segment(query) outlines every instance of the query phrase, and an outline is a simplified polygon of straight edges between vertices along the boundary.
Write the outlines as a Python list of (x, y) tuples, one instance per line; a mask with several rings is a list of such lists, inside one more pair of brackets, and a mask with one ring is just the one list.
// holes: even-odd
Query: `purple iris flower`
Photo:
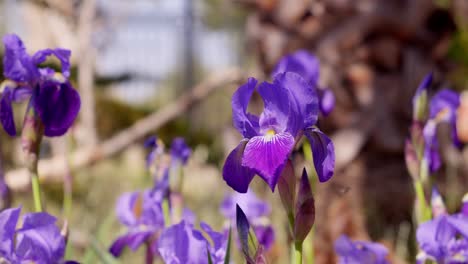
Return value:
[(460, 95), (456, 92), (448, 89), (444, 89), (435, 94), (430, 101), (429, 110), (429, 119), (425, 125), (423, 131), (425, 142), (424, 158), (428, 163), (430, 171), (433, 172), (439, 169), (441, 165), (441, 158), (439, 152), (439, 144), (437, 138), (437, 125), (442, 122), (448, 123), (452, 129), (452, 140), (456, 146), (460, 144), (456, 133), (456, 116), (457, 110), (460, 104)]
[[(334, 149), (332, 141), (315, 126), (318, 114), (318, 100), (315, 88), (307, 83), (300, 75), (290, 72), (277, 74), (273, 83), (263, 82), (257, 86), (257, 79), (251, 78), (235, 92), (232, 99), (233, 121), (234, 125), (244, 138), (240, 143), (227, 157), (223, 170), (223, 178), (235, 191), (243, 193), (247, 192), (248, 187), (255, 174), (259, 175), (270, 187), (273, 192), (276, 184), (288, 158), (296, 143), (304, 135), (308, 138), (311, 144), (315, 167), (320, 181), (325, 182), (332, 177), (334, 169)], [(259, 117), (247, 112), (247, 106), (254, 91), (258, 91), (264, 102), (264, 109)]]
[(289, 72), (293, 72), (299, 74), (303, 78), (311, 85), (318, 88), (319, 104), (320, 110), (324, 115), (328, 115), (334, 108), (335, 104), (335, 97), (333, 93), (330, 89), (323, 89), (318, 87), (320, 68), (320, 63), (317, 57), (305, 50), (299, 50), (283, 57), (276, 66), (273, 72), (272, 77), (279, 73)]
[(174, 162), (178, 163), (179, 161), (184, 166), (187, 162), (191, 154), (191, 150), (189, 146), (186, 143), (184, 138), (178, 137), (174, 139), (173, 139), (170, 150), (171, 158), (172, 162), (174, 163)]
[[(78, 92), (74, 89), (68, 79), (70, 75), (70, 66), (69, 59), (71, 51), (63, 49), (47, 49), (38, 51), (32, 57), (28, 54), (22, 41), (14, 34), (4, 36), (3, 41), (5, 46), (4, 65), (4, 76), (8, 79), (2, 83), (2, 89), (0, 103), (0, 120), (5, 130), (9, 135), (13, 136), (17, 133), (14, 121), (12, 102), (18, 103), (30, 99), (28, 108), (32, 107), (40, 118), (44, 127), (44, 135), (52, 137), (62, 135), (70, 128), (76, 117), (79, 111), (81, 102)], [(52, 68), (40, 68), (39, 65), (45, 61), (48, 56), (55, 56), (61, 63), (61, 73), (56, 73)]]
[(422, 251), (417, 257), (417, 263), (423, 263), (427, 260), (433, 260), (439, 263), (468, 263), (468, 215), (465, 210), (466, 202), (464, 197), (461, 213), (450, 215), (446, 212), (442, 198), (434, 187), (432, 194), (431, 203), (433, 210), (434, 219), (421, 224), (418, 228), (416, 236), (419, 246)]
[(49, 214), (41, 212), (39, 213), (28, 213), (23, 216), (23, 223), (21, 228), (17, 229), (16, 228), (20, 215), (21, 208), (10, 208), (0, 212), (0, 255), (2, 260), (6, 260), (9, 263), (36, 263), (40, 264), (57, 263), (64, 263), (63, 258), (66, 244), (65, 239), (61, 234), (59, 229), (55, 224), (57, 219)]
[(417, 259), (422, 263), (427, 259), (435, 260), (438, 263), (468, 263), (468, 216), (460, 214), (456, 214), (454, 215), (442, 215), (432, 220), (421, 224), (418, 228), (416, 235), (419, 246), (423, 252)]
[(342, 235), (336, 240), (335, 245), (335, 250), (340, 257), (339, 262), (341, 264), (389, 264), (389, 262), (385, 259), (388, 254), (388, 250), (382, 245), (378, 243), (369, 242), (363, 241), (353, 241), (349, 239), (346, 235)]
[(226, 254), (227, 242), (227, 237), (221, 233), (215, 232), (207, 223), (201, 223), (201, 227), (205, 233), (209, 236), (211, 242), (206, 239), (201, 232), (197, 230), (190, 224), (184, 221), (165, 229), (162, 233), (158, 241), (158, 246), (159, 253), (165, 263), (172, 264), (184, 263), (191, 264), (209, 264), (207, 252), (209, 252), (213, 264), (219, 264), (224, 263), (224, 259)]
[(255, 195), (253, 191), (249, 190), (245, 194), (236, 192), (226, 196), (221, 205), (220, 210), (224, 217), (234, 224), (230, 225), (235, 227), (236, 215), (236, 204), (242, 209), (254, 231), (260, 244), (267, 250), (272, 246), (275, 240), (275, 233), (267, 218), (271, 211), (269, 204), (261, 200)]
[(144, 243), (153, 243), (156, 241), (154, 236), (164, 227), (164, 219), (161, 205), (162, 195), (154, 190), (145, 190), (147, 191), (139, 192), (125, 193), (117, 200), (116, 208), (117, 216), (121, 223), (127, 227), (127, 232), (116, 239), (109, 250), (116, 257), (120, 256), (125, 246), (127, 246), (134, 251)]

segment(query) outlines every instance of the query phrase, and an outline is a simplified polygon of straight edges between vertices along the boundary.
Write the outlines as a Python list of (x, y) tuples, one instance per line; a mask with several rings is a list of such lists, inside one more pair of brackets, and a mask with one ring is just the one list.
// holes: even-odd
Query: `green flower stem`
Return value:
[(294, 250), (294, 263), (297, 264), (302, 264), (302, 243), (295, 243)]
[(417, 223), (418, 225), (431, 219), (431, 209), (427, 202), (425, 197), (423, 185), (421, 181), (417, 179), (414, 183), (414, 185), (416, 196), (416, 203), (417, 207), (416, 216)]
[(32, 184), (33, 196), (34, 201), (35, 209), (37, 212), (42, 212), (43, 210), (42, 204), (41, 193), (40, 187), (38, 174), (37, 171), (37, 167), (36, 170), (31, 172), (31, 180)]

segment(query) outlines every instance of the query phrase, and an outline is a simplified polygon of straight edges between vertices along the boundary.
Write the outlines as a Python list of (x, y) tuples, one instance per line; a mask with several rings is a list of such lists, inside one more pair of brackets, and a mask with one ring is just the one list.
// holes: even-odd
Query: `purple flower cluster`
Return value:
[[(241, 133), (244, 138), (236, 148), (228, 155), (223, 170), (223, 177), (227, 184), (238, 192), (245, 193), (255, 174), (259, 175), (270, 187), (273, 192), (290, 154), (303, 135), (305, 135), (311, 144), (315, 169), (321, 182), (327, 181), (332, 177), (334, 170), (334, 147), (332, 141), (315, 126), (317, 122), (319, 109), (319, 98), (317, 93), (318, 63), (308, 63), (303, 65), (297, 61), (304, 56), (293, 55), (284, 59), (278, 67), (272, 83), (266, 82), (259, 83), (255, 78), (251, 78), (234, 93), (232, 100), (233, 123), (236, 129)], [(260, 116), (247, 112), (247, 108), (251, 97), (255, 91), (259, 93), (264, 103), (264, 109)]]
[[(165, 162), (157, 159), (164, 156), (164, 144), (155, 137), (151, 137), (145, 143), (145, 147), (152, 148), (146, 160), (148, 167), (155, 164), (163, 171), (163, 175), (156, 183), (152, 189), (123, 194), (117, 201), (116, 208), (118, 219), (126, 228), (126, 232), (115, 240), (109, 250), (114, 257), (119, 257), (127, 245), (133, 251), (146, 244), (150, 259), (146, 262), (151, 263), (153, 258), (158, 256), (166, 263), (208, 263), (208, 252), (212, 263), (224, 263), (224, 259), (228, 242), (226, 234), (213, 231), (209, 225), (202, 222), (200, 226), (210, 239), (206, 239), (201, 232), (194, 228), (195, 217), (192, 212), (185, 208), (180, 208), (182, 204), (180, 194), (171, 192), (169, 184), (170, 169), (185, 165), (191, 153), (190, 149), (182, 138), (176, 138), (172, 143), (170, 151), (170, 162)], [(163, 206), (165, 202), (169, 206), (167, 215), (164, 215)], [(177, 222), (179, 223), (170, 226), (170, 222)], [(178, 210), (181, 215), (177, 216)]]
[(226, 196), (221, 205), (220, 210), (224, 217), (228, 219), (229, 226), (236, 226), (236, 205), (242, 209), (255, 233), (258, 240), (265, 250), (268, 250), (273, 244), (275, 240), (275, 233), (272, 227), (269, 223), (267, 216), (271, 213), (271, 209), (268, 203), (261, 200), (255, 195), (253, 191), (249, 190), (245, 194), (236, 192)]
[(421, 224), (418, 228), (416, 236), (419, 246), (422, 251), (417, 258), (417, 263), (425, 263), (426, 260), (432, 260), (438, 263), (442, 263), (459, 264), (468, 262), (468, 216), (467, 212), (468, 204), (468, 194), (463, 200), (463, 207), (460, 213), (449, 215), (445, 210), (442, 199), (437, 191), (433, 191), (432, 204), (434, 219)]
[(386, 258), (388, 251), (385, 247), (380, 244), (371, 242), (361, 241), (354, 241), (350, 240), (347, 236), (343, 235), (339, 237), (335, 243), (335, 250), (339, 257), (339, 263), (342, 264), (389, 264)]
[[(1, 85), (0, 114), (0, 120), (6, 132), (13, 137), (17, 132), (15, 125), (12, 104), (13, 102), (18, 103), (29, 99), (28, 109), (33, 110), (36, 115), (40, 118), (46, 136), (61, 136), (70, 128), (76, 117), (80, 108), (80, 98), (78, 93), (72, 86), (68, 79), (70, 76), (70, 64), (69, 59), (71, 52), (62, 48), (40, 50), (31, 56), (27, 52), (25, 46), (18, 36), (12, 34), (3, 36), (3, 42), (5, 46), (4, 65), (4, 75), (7, 79)], [(41, 66), (49, 56), (53, 56), (61, 62), (61, 72), (56, 72), (50, 68)]]
[(1, 259), (7, 263), (36, 263), (40, 264), (61, 263), (76, 263), (71, 261), (65, 262), (63, 259), (66, 245), (65, 240), (56, 224), (56, 218), (46, 213), (28, 213), (23, 216), (22, 227), (18, 229), (16, 228), (20, 215), (21, 208), (10, 208), (0, 212), (0, 253)]

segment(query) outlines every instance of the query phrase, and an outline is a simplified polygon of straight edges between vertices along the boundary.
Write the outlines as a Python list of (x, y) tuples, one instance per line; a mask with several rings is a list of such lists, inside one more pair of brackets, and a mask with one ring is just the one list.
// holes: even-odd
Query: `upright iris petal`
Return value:
[(307, 51), (303, 50), (300, 50), (293, 53), (289, 54), (285, 56), (280, 60), (272, 74), (276, 79), (278, 74), (290, 72), (295, 73), (302, 77), (307, 84), (314, 90), (318, 90), (318, 98), (320, 102), (320, 110), (324, 115), (328, 115), (333, 109), (335, 105), (335, 97), (332, 91), (328, 89), (321, 88), (318, 84), (319, 78), (320, 64), (318, 58), (313, 55)]
[(4, 65), (4, 73), (5, 77), (14, 81), (22, 83), (27, 82), (32, 82), (34, 79), (39, 77), (39, 73), (32, 60), (30, 56), (28, 55), (23, 43), (19, 38), (19, 37), (13, 34), (8, 34), (3, 37), (3, 42), (5, 46), (5, 53), (3, 61)]
[(235, 128), (242, 134), (244, 138), (250, 138), (258, 135), (259, 123), (258, 117), (247, 112), (248, 104), (252, 95), (255, 90), (258, 81), (254, 78), (249, 78), (246, 84), (240, 86), (234, 94), (232, 98), (232, 103), (233, 123)]
[(65, 78), (69, 78), (70, 76), (70, 62), (69, 62), (71, 54), (71, 51), (66, 49), (56, 48), (58, 49), (47, 49), (41, 50), (34, 54), (32, 58), (34, 64), (39, 65), (39, 64), (44, 62), (48, 56), (54, 56), (60, 61), (61, 65), (62, 73)]
[(293, 53), (283, 57), (278, 63), (274, 71), (273, 72), (273, 76), (279, 73), (290, 72), (294, 72), (298, 74), (304, 78), (308, 82), (314, 84), (318, 83), (319, 77), (320, 63), (317, 57), (314, 56), (305, 50), (300, 50)]
[(289, 117), (297, 123), (289, 125), (298, 127), (295, 129), (303, 129), (312, 126), (317, 122), (318, 116), (319, 105), (317, 93), (314, 87), (310, 86), (300, 75), (293, 72), (286, 72), (275, 75), (275, 84), (286, 89), (289, 93), (290, 101), (294, 102), (291, 105), (294, 115)]

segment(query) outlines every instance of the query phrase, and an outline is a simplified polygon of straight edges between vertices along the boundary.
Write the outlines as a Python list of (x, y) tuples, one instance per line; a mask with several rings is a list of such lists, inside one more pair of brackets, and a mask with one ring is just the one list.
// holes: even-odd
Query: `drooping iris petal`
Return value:
[(165, 229), (162, 233), (158, 241), (158, 249), (162, 259), (166, 263), (176, 263), (199, 264), (207, 263), (207, 243), (199, 232), (195, 230), (189, 225), (188, 226), (183, 220), (182, 222)]
[(231, 219), (235, 219), (236, 215), (236, 204), (242, 208), (248, 219), (252, 219), (264, 216), (270, 214), (271, 208), (268, 203), (261, 200), (257, 197), (253, 191), (249, 190), (244, 194), (236, 192), (226, 196), (221, 205), (220, 210), (224, 217)]
[(290, 110), (291, 110), (290, 106), (292, 103), (289, 99), (288, 91), (283, 87), (277, 84), (271, 84), (266, 82), (262, 82), (257, 89), (263, 100), (264, 104), (264, 109), (259, 120), (260, 130), (261, 134), (265, 134), (269, 132), (279, 133), (284, 132), (288, 132), (295, 135), (297, 131), (297, 126), (288, 126), (289, 118), (296, 118), (297, 115), (293, 115)]
[(225, 162), (223, 169), (223, 178), (229, 186), (238, 192), (243, 193), (247, 192), (249, 185), (255, 174), (255, 172), (251, 169), (242, 165), (242, 161), (244, 150), (247, 144), (247, 140), (242, 140), (238, 146), (229, 154)]
[(23, 218), (24, 220), (23, 227), (17, 231), (17, 240), (16, 253), (20, 259), (25, 260), (33, 261), (37, 263), (57, 263), (63, 258), (65, 249), (65, 239), (61, 234), (59, 229), (55, 224), (56, 218), (46, 213), (32, 213), (26, 214)]
[(109, 251), (112, 255), (116, 257), (120, 256), (123, 250), (126, 246), (130, 248), (132, 251), (136, 251), (154, 232), (153, 230), (146, 230), (143, 229), (139, 230), (135, 230), (127, 233), (119, 237), (114, 241), (109, 250)]
[(336, 101), (334, 93), (329, 89), (322, 89), (324, 90), (319, 90), (320, 110), (322, 113), (322, 114), (326, 116), (331, 113), (332, 110), (334, 109)]
[(54, 82), (47, 82), (35, 89), (35, 93), (32, 99), (34, 108), (39, 115), (44, 126), (44, 134), (50, 137), (63, 135), (71, 126), (78, 114), (81, 104), (80, 97), (76, 90), (72, 87), (70, 83), (66, 83), (58, 84)]
[[(317, 122), (319, 106), (317, 91), (313, 86), (305, 81), (300, 75), (293, 72), (287, 72), (285, 73), (281, 73), (275, 76), (275, 83), (289, 91), (290, 103), (291, 108), (290, 119), (295, 121), (296, 124), (290, 124), (290, 126), (298, 126), (298, 129), (303, 129), (313, 125)], [(279, 93), (279, 96), (283, 96), (282, 101), (287, 101), (285, 96)]]
[(278, 63), (276, 67), (273, 72), (272, 77), (280, 73), (289, 72), (294, 72), (302, 76), (308, 83), (314, 84), (318, 82), (320, 66), (318, 58), (314, 56), (305, 50), (300, 50), (293, 53), (283, 57)]
[(0, 255), (6, 256), (10, 256), (13, 252), (14, 248), (14, 238), (16, 226), (20, 215), (21, 208), (19, 207), (17, 208), (10, 208), (5, 210), (0, 213)]
[(56, 48), (58, 49), (47, 49), (41, 50), (37, 52), (34, 54), (32, 59), (35, 65), (37, 65), (45, 61), (47, 57), (52, 55), (54, 56), (60, 61), (61, 65), (61, 69), (63, 76), (67, 78), (70, 77), (70, 61), (71, 51), (66, 49)]
[(242, 166), (244, 166), (255, 170), (270, 187), (274, 191), (277, 182), (282, 170), (295, 143), (294, 138), (291, 134), (282, 132), (274, 135), (258, 136), (251, 138), (248, 142), (245, 148), (242, 160)]
[(0, 120), (4, 129), (11, 136), (15, 136), (16, 134), (16, 129), (14, 121), (14, 117), (13, 113), (12, 104), (13, 90), (8, 87), (6, 87), (2, 93), (1, 95), (0, 104)]
[(243, 85), (239, 87), (233, 95), (232, 99), (232, 103), (233, 123), (235, 128), (242, 134), (244, 138), (250, 138), (257, 135), (258, 133), (259, 122), (258, 117), (247, 112), (248, 104), (257, 84), (257, 80), (254, 78), (249, 78), (247, 82)]
[(33, 63), (31, 57), (28, 55), (23, 43), (17, 35), (12, 34), (8, 34), (3, 37), (3, 42), (5, 46), (5, 53), (3, 61), (4, 65), (4, 76), (9, 79), (13, 80), (17, 82), (31, 82), (40, 75), (36, 67)]
[(333, 176), (335, 163), (335, 157), (333, 141), (327, 136), (317, 128), (314, 127), (305, 131), (305, 134), (308, 139), (310, 143), (313, 156), (313, 160), (316, 171), (320, 182), (325, 182), (329, 180)]

